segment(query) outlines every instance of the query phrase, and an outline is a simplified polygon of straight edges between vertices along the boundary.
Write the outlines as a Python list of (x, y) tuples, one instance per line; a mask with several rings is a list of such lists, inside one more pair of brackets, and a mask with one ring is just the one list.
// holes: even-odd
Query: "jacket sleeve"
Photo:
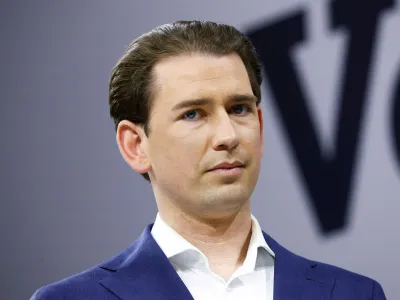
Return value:
[(372, 299), (375, 300), (386, 300), (386, 298), (383, 290), (381, 285), (378, 282), (374, 281), (373, 288), (373, 294)]

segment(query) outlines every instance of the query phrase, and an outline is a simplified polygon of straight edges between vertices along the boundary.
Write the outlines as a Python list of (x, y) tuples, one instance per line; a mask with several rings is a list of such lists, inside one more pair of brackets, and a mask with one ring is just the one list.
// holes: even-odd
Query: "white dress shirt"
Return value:
[(208, 259), (201, 251), (186, 240), (163, 221), (158, 213), (151, 232), (154, 238), (167, 257), (195, 300), (211, 300), (216, 299), (220, 300), (251, 299), (260, 299), (273, 300), (274, 266), (274, 259), (275, 255), (267, 244), (265, 240), (258, 222), (254, 216), (252, 216), (252, 233), (248, 251), (242, 266), (237, 269), (228, 281), (227, 281), (209, 269)]

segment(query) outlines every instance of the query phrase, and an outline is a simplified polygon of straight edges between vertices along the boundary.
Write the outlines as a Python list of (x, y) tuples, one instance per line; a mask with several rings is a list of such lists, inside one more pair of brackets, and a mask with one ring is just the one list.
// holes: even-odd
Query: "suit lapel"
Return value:
[(314, 263), (308, 270), (305, 284), (302, 296), (302, 300), (314, 299), (327, 300), (331, 299), (332, 294), (336, 281), (336, 279), (332, 277), (328, 277), (323, 274), (318, 274), (319, 272), (318, 267), (318, 263)]
[(154, 239), (151, 234), (151, 224), (144, 231), (138, 240), (133, 244), (122, 254), (102, 267), (102, 268), (111, 272), (109, 276), (101, 280), (99, 283), (122, 300), (139, 299), (147, 299), (186, 300), (193, 299), (190, 293)]
[(278, 243), (265, 233), (263, 233), (266, 241), (275, 254), (274, 283), (274, 300), (327, 300), (331, 299), (331, 294), (334, 286), (335, 280), (325, 276), (325, 273), (321, 272), (317, 262), (313, 262), (298, 256), (292, 253), (280, 245)]

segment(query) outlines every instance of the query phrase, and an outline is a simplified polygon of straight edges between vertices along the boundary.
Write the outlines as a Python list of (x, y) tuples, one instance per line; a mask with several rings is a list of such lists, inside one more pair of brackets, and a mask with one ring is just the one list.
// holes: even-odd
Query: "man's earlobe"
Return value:
[(146, 173), (151, 167), (148, 156), (145, 150), (147, 141), (146, 136), (142, 127), (131, 122), (126, 120), (122, 120), (119, 124), (117, 128), (116, 139), (120, 152), (124, 159), (130, 167), (134, 170), (139, 173)]

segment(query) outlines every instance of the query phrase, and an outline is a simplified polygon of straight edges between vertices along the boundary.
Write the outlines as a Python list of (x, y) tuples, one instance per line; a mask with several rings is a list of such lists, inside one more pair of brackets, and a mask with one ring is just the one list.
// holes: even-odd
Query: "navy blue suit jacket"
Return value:
[[(152, 236), (151, 231), (152, 225), (149, 225), (137, 240), (123, 252), (107, 262), (94, 267), (81, 273), (52, 284), (43, 287), (36, 291), (31, 300), (91, 299), (100, 300), (126, 300), (169, 299), (184, 300), (193, 299), (190, 293)], [(385, 296), (380, 284), (369, 278), (332, 266), (303, 258), (292, 253), (280, 245), (264, 232), (264, 238), (275, 254), (274, 293), (274, 300), (386, 300)]]

